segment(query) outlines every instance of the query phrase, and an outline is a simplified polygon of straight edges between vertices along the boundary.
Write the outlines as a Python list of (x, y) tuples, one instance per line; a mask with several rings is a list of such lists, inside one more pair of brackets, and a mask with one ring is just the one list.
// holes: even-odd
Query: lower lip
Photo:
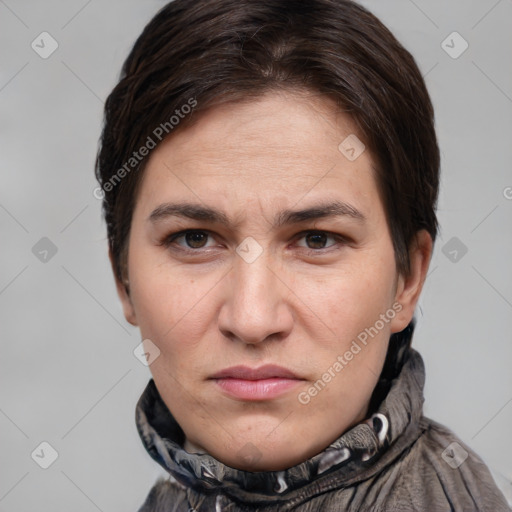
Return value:
[(278, 397), (298, 385), (301, 381), (297, 379), (279, 378), (272, 378), (257, 380), (248, 380), (232, 378), (224, 378), (220, 379), (215, 379), (217, 384), (228, 394), (240, 399), (247, 400), (266, 400)]

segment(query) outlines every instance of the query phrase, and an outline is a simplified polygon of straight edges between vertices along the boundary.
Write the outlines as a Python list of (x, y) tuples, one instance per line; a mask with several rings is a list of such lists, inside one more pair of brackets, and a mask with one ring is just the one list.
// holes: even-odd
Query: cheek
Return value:
[[(310, 333), (317, 348), (323, 347), (321, 351), (316, 351), (320, 358), (316, 365), (318, 372), (323, 373), (332, 368), (336, 376), (317, 402), (318, 408), (341, 399), (355, 409), (367, 401), (376, 383), (386, 355), (391, 326), (390, 322), (382, 322), (381, 316), (390, 310), (393, 299), (394, 260), (378, 259), (365, 258), (366, 265), (351, 266), (351, 271), (337, 275), (336, 279), (325, 280), (321, 285), (310, 289), (309, 303), (322, 307), (318, 314), (322, 322), (316, 324), (327, 335), (323, 343), (314, 328)], [(333, 366), (336, 362), (340, 363), (338, 356), (342, 356), (342, 369), (337, 371)]]
[(197, 313), (204, 307), (207, 296), (212, 301), (213, 294), (206, 285), (204, 280), (194, 278), (186, 272), (179, 268), (171, 268), (165, 257), (157, 256), (152, 251), (134, 248), (131, 254), (130, 267), (130, 276), (133, 305), (136, 313), (142, 336), (153, 339), (163, 345), (169, 345), (170, 340), (183, 338), (193, 340), (195, 332), (201, 328), (201, 321), (202, 315)]
[(318, 281), (313, 280), (297, 294), (307, 298), (307, 303), (332, 330), (344, 333), (343, 339), (348, 335), (357, 335), (358, 331), (374, 324), (381, 314), (385, 313), (392, 306), (394, 279), (394, 261), (391, 265), (385, 260), (366, 258), (361, 258), (361, 264), (352, 265)]

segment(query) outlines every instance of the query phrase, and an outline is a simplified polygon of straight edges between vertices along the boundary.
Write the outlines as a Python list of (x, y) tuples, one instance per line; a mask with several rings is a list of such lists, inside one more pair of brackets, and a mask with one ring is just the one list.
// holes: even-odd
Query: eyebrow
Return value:
[[(348, 217), (363, 223), (367, 220), (363, 213), (353, 206), (343, 201), (334, 201), (332, 202), (318, 204), (308, 208), (297, 210), (286, 209), (281, 211), (276, 215), (273, 227), (278, 228), (283, 226), (296, 224), (307, 221), (324, 218)], [(152, 211), (147, 220), (152, 223), (173, 216), (227, 226), (234, 224), (223, 211), (210, 207), (199, 204), (186, 202), (172, 203), (168, 202), (160, 205)]]

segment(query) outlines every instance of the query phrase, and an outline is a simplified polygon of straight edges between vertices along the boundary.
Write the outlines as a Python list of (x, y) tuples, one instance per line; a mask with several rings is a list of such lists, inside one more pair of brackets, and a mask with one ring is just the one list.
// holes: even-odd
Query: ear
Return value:
[(395, 303), (400, 304), (401, 310), (396, 309), (397, 313), (391, 323), (391, 332), (393, 333), (402, 331), (411, 321), (424, 284), (432, 255), (433, 243), (430, 234), (425, 230), (419, 230), (409, 249), (410, 261), (410, 275), (407, 277), (399, 275), (397, 281), (397, 287), (395, 295)]
[(123, 307), (123, 312), (126, 319), (131, 325), (136, 326), (138, 325), (134, 308), (129, 294), (128, 287), (124, 283), (120, 282), (116, 275), (113, 260), (113, 256), (110, 248), (108, 253), (111, 264), (116, 286), (117, 292)]

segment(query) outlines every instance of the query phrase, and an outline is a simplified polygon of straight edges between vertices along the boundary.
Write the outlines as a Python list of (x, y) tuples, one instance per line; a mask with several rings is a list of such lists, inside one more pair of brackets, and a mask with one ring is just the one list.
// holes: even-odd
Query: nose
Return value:
[(242, 258), (237, 256), (234, 261), (234, 267), (226, 276), (223, 282), (225, 300), (219, 313), (219, 328), (224, 335), (230, 339), (253, 345), (266, 341), (283, 339), (290, 333), (293, 326), (293, 316), (289, 299), (293, 294), (286, 284), (285, 276), (279, 274), (271, 260), (267, 255), (268, 251), (264, 251), (252, 264), (247, 262)]

